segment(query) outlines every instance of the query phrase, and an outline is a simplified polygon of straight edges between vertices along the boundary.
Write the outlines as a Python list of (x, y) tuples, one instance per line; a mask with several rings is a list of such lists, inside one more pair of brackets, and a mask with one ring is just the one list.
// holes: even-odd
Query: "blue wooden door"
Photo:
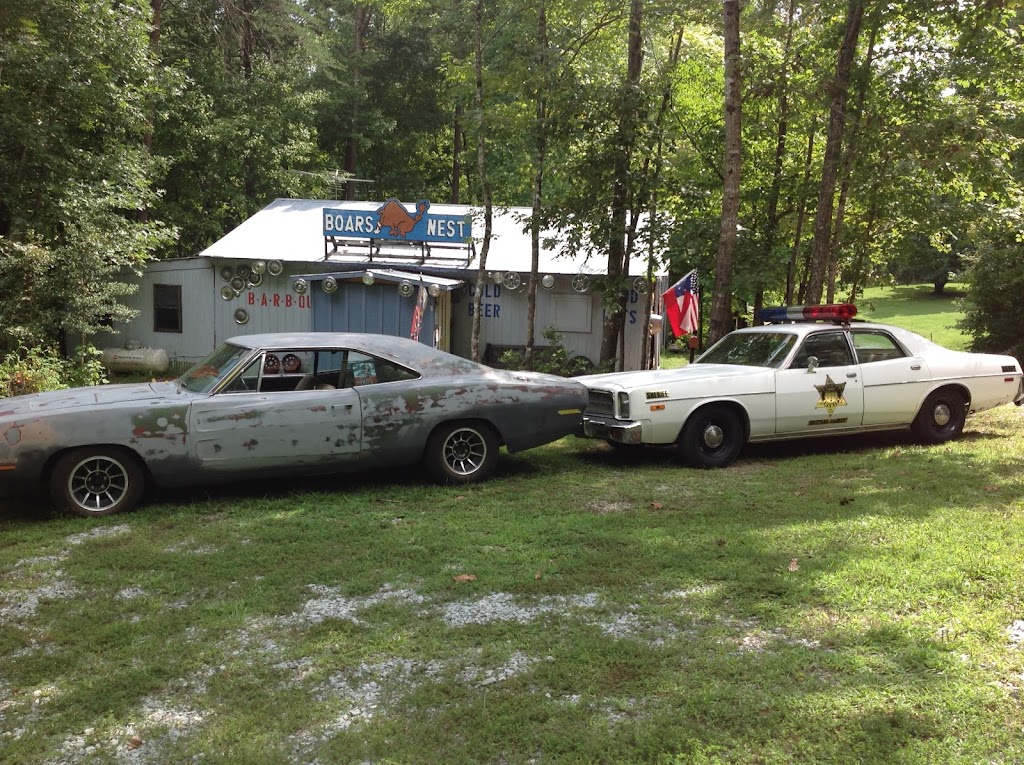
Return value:
[[(406, 337), (410, 334), (418, 289), (409, 297), (401, 297), (395, 284), (375, 284), (368, 286), (358, 283), (340, 282), (337, 291), (331, 295), (318, 291), (313, 300), (313, 331), (346, 332), (361, 332)], [(433, 346), (436, 320), (435, 299), (428, 296), (420, 330), (419, 341)]]

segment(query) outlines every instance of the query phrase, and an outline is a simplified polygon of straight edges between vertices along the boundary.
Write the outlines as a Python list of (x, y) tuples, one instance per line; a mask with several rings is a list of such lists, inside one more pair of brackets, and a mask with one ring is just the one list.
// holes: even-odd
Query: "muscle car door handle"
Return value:
[(921, 369), (921, 365), (919, 364), (914, 364), (916, 365), (911, 365), (911, 369), (915, 371), (919, 371)]
[(849, 378), (855, 378), (857, 377), (857, 373), (855, 372), (848, 372), (846, 376)]

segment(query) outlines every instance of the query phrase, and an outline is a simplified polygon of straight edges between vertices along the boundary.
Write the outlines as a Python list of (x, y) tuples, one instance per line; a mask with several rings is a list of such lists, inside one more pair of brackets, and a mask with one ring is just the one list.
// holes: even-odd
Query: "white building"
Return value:
[[(416, 304), (421, 302), (419, 340), (468, 358), (482, 224), (475, 209), (457, 205), (402, 205), (390, 211), (402, 219), (393, 232), (406, 241), (379, 237), (389, 203), (277, 199), (195, 257), (150, 263), (127, 303), (139, 313), (128, 325), (115, 327), (117, 335), (96, 339), (100, 346), (132, 345), (165, 350), (173, 363), (193, 363), (230, 336), (261, 332), (312, 331), (364, 331), (410, 336)], [(565, 237), (556, 232), (544, 231), (539, 270), (543, 286), (538, 289), (535, 345), (544, 345), (543, 329), (553, 327), (563, 334), (562, 346), (595, 362), (599, 359), (604, 309), (592, 279), (605, 271), (605, 253), (563, 251)], [(486, 360), (494, 360), (502, 348), (525, 346), (527, 338), (527, 289), (531, 260), (528, 208), (495, 209), (481, 314), (480, 346)], [(633, 257), (628, 272), (636, 288), (629, 293), (622, 368), (640, 369), (650, 306), (660, 307), (660, 295), (667, 287), (667, 269), (659, 263), (648, 286), (646, 256)], [(429, 217), (434, 234), (418, 238)], [(437, 233), (446, 226), (456, 239)], [(422, 218), (418, 231), (407, 230)]]

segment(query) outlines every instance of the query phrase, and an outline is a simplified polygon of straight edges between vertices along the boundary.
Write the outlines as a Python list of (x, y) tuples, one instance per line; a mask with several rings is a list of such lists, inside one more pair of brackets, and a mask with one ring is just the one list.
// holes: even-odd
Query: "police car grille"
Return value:
[(586, 410), (586, 414), (609, 416), (614, 416), (614, 401), (611, 392), (596, 390), (589, 390), (589, 401)]

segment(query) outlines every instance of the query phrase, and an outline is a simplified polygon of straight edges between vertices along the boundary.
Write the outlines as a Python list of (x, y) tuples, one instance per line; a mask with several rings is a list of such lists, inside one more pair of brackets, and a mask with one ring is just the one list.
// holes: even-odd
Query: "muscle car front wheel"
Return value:
[(701, 468), (719, 468), (727, 466), (736, 459), (744, 443), (745, 433), (741, 419), (733, 410), (723, 406), (711, 405), (698, 410), (687, 420), (677, 442), (677, 446), (680, 457), (687, 464)]
[(914, 436), (921, 442), (927, 444), (938, 444), (960, 436), (965, 423), (966, 413), (966, 404), (963, 396), (957, 389), (945, 388), (936, 391), (929, 395), (911, 426)]
[(493, 472), (497, 460), (498, 440), (492, 429), (484, 423), (447, 423), (438, 427), (427, 442), (424, 459), (427, 469), (436, 480), (446, 483), (470, 483), (484, 479)]
[(96, 517), (110, 515), (134, 508), (142, 497), (145, 479), (142, 469), (134, 456), (123, 450), (105, 447), (86, 447), (67, 452), (56, 461), (50, 475), (50, 494), (52, 502), (63, 511), (83, 517)]

